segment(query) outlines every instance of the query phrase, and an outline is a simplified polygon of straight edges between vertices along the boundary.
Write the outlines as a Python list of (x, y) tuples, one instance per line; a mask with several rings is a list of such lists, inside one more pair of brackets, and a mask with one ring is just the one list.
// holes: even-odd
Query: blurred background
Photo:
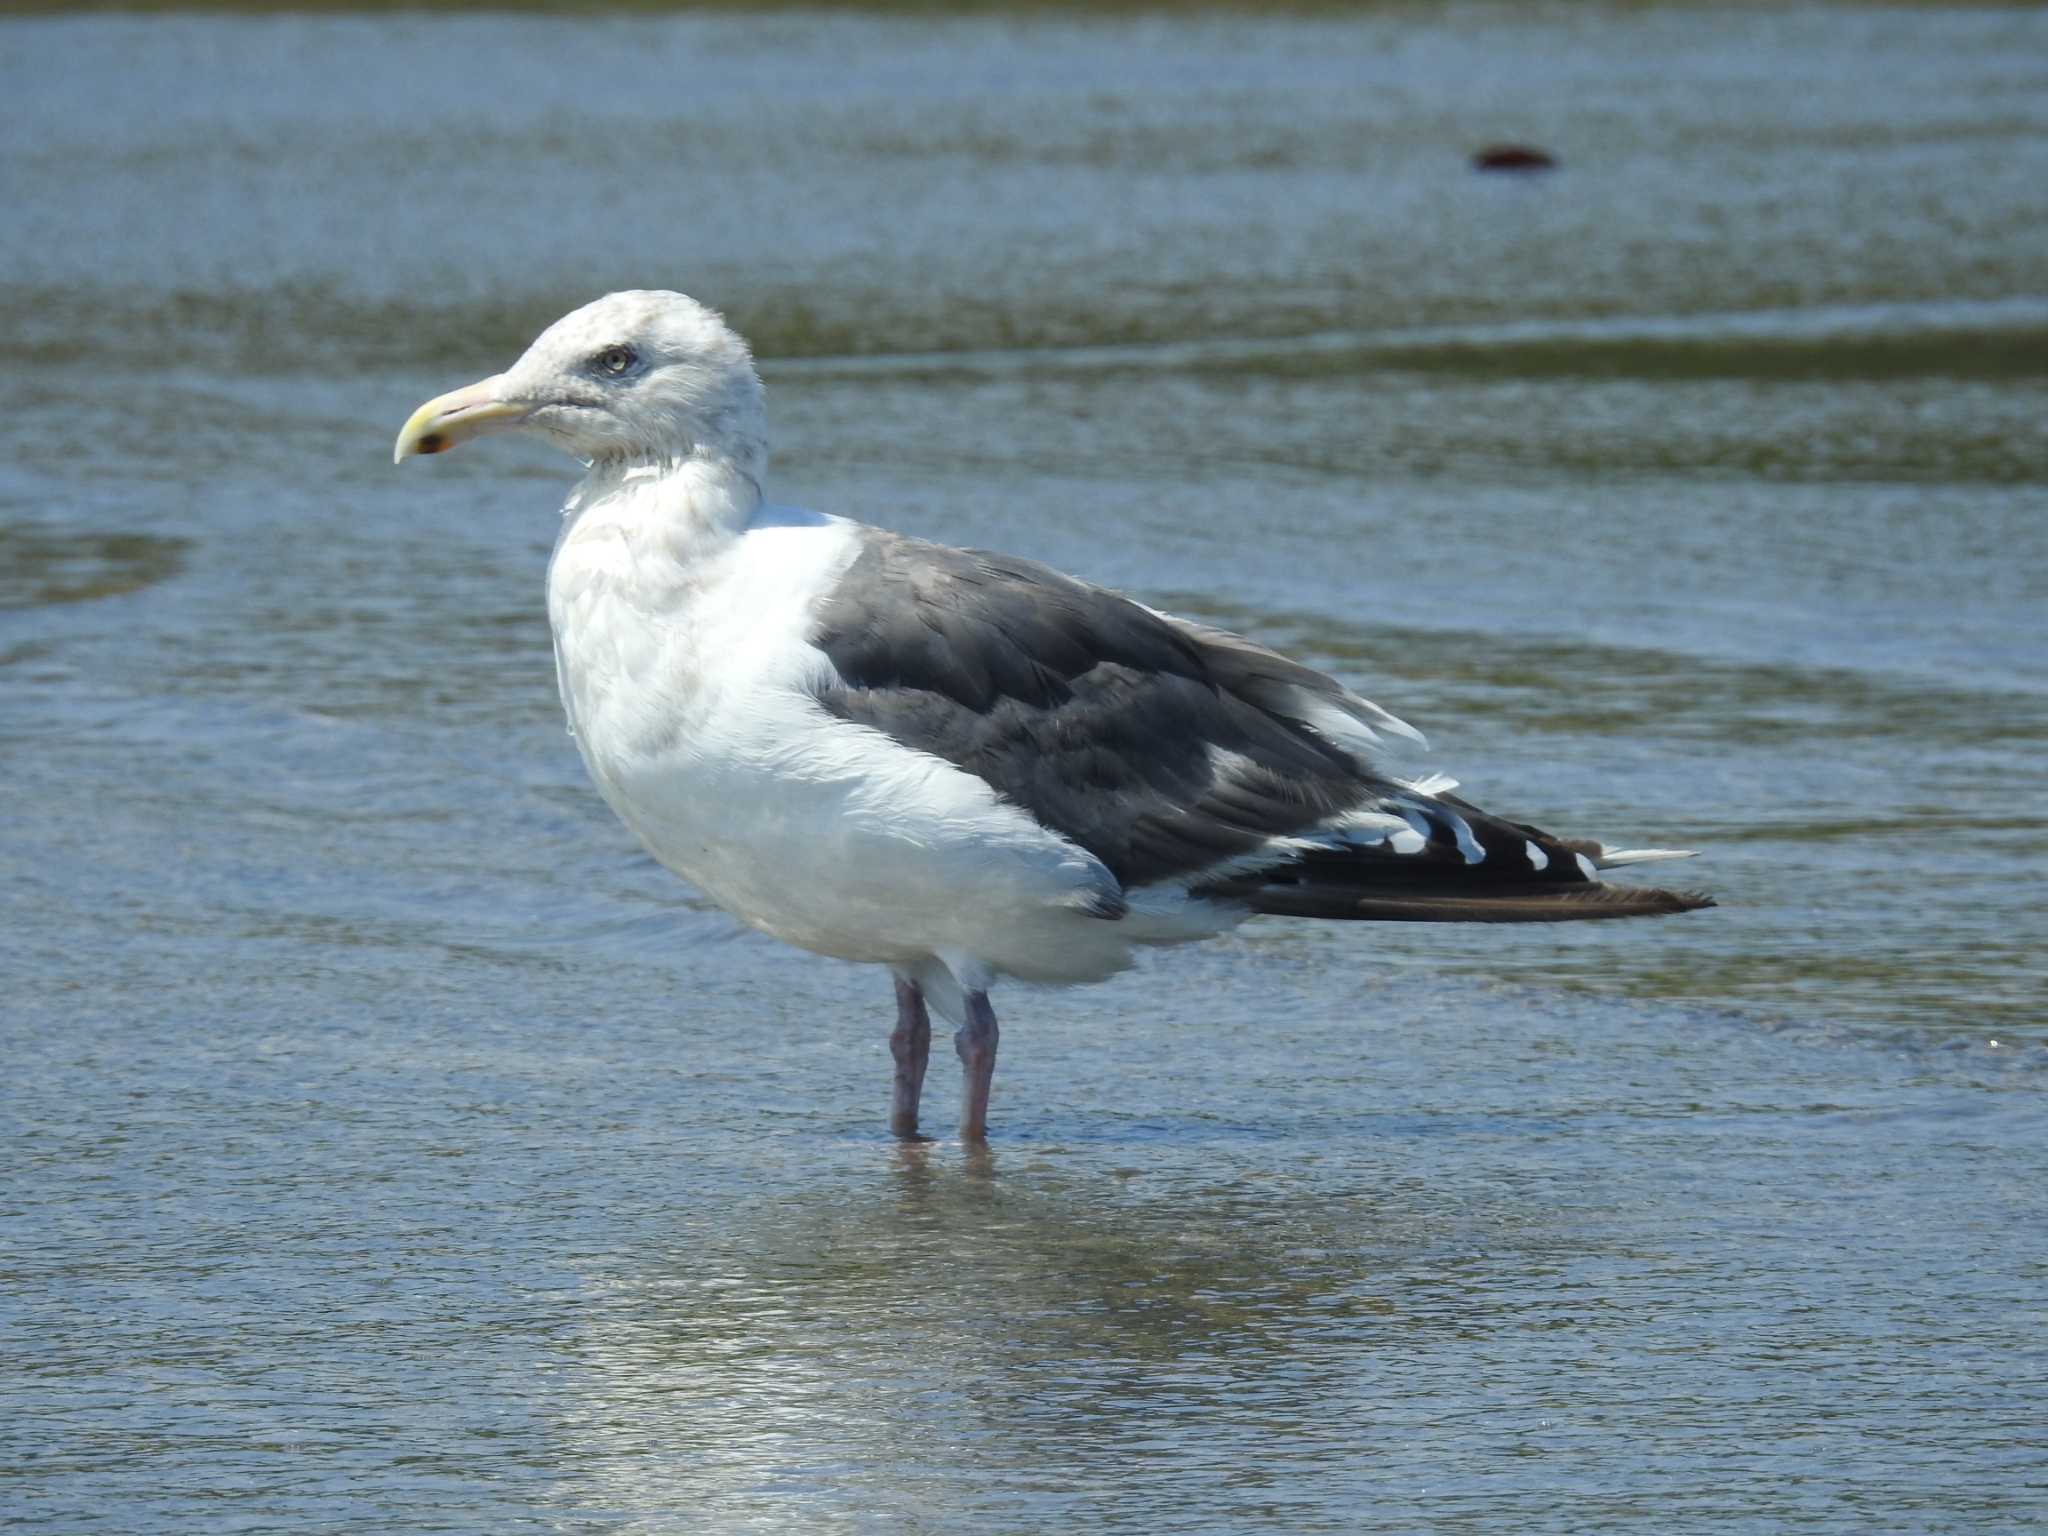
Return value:
[[(0, 19), (0, 1158), (12, 1364), (0, 1374), (0, 1512), (47, 1529), (1133, 1529), (2013, 1528), (2048, 1516), (2041, 1094), (2048, 1057), (2048, 14), (2032, 7), (1587, 5), (650, 8), (10, 8)], [(750, 336), (771, 391), (777, 497), (946, 541), (1020, 552), (1301, 654), (1419, 726), (1473, 800), (1565, 833), (1706, 851), (1682, 873), (1724, 905), (1677, 921), (1520, 930), (1253, 926), (1083, 993), (1006, 992), (993, 1159), (885, 1145), (887, 981), (749, 936), (644, 857), (586, 786), (556, 702), (540, 583), (573, 464), (508, 440), (393, 472), (389, 443), (418, 401), (506, 365), (557, 314), (627, 285), (683, 288)], [(953, 1074), (939, 1050), (927, 1117), (949, 1123)], [(1497, 146), (1540, 148), (1546, 168), (1484, 169)]]

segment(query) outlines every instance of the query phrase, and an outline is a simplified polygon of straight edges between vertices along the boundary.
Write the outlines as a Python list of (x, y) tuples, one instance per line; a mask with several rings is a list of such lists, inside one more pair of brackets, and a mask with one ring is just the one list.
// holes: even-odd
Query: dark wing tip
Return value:
[(1512, 923), (1577, 921), (1658, 916), (1718, 906), (1718, 902), (1706, 893), (1596, 884), (1520, 888), (1494, 892), (1362, 893), (1356, 889), (1311, 885), (1262, 888), (1248, 897), (1252, 910), (1267, 914), (1356, 921), (1464, 922)]

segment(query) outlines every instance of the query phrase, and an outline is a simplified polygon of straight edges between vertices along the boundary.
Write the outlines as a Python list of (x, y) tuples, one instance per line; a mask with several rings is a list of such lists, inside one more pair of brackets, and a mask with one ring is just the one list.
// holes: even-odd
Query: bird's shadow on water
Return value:
[[(1254, 1326), (1271, 1343), (1276, 1321), (1313, 1311), (1319, 1325), (1356, 1311), (1382, 1317), (1396, 1310), (1368, 1293), (1397, 1274), (1412, 1286), (1415, 1268), (1445, 1274), (1505, 1250), (1565, 1250), (1578, 1244), (1567, 1216), (1553, 1230), (1517, 1189), (1502, 1185), (1484, 1196), (1414, 1171), (1393, 1155), (1368, 1167), (1352, 1153), (1337, 1176), (1299, 1180), (1282, 1160), (1242, 1154), (1278, 1137), (1259, 1132), (1239, 1138), (1208, 1125), (1204, 1147), (1161, 1168), (1146, 1135), (1125, 1140), (1148, 1159), (1101, 1156), (1096, 1149), (924, 1140), (875, 1145), (808, 1194), (779, 1190), (669, 1254), (642, 1254), (622, 1280), (654, 1317), (665, 1312), (681, 1335), (709, 1327), (703, 1301), (715, 1294), (717, 1326), (774, 1339), (784, 1320), (799, 1324), (779, 1342), (802, 1353), (839, 1330), (876, 1339), (957, 1324), (1003, 1350), (1033, 1338), (1049, 1354), (1111, 1331), (1149, 1349), (1179, 1350), (1191, 1340)], [(1447, 1321), (1456, 1295), (1419, 1309)]]
[[(1560, 1239), (1508, 1189), (1481, 1199), (1352, 1155), (1341, 1178), (1296, 1179), (1287, 1160), (1224, 1154), (1215, 1143), (1169, 1164), (1011, 1145), (914, 1142), (861, 1149), (806, 1192), (780, 1186), (663, 1252), (639, 1252), (593, 1286), (572, 1353), (604, 1445), (617, 1448), (622, 1430), (659, 1451), (635, 1462), (635, 1494), (738, 1514), (755, 1494), (825, 1466), (881, 1469), (884, 1481), (909, 1476), (900, 1447), (938, 1441), (957, 1474), (976, 1469), (998, 1481), (1035, 1478), (1062, 1459), (1095, 1476), (1120, 1477), (1131, 1445), (1160, 1437), (1223, 1441), (1255, 1417), (1306, 1423), (1380, 1372), (1398, 1372), (1417, 1349), (1493, 1331), (1491, 1276), (1524, 1274)], [(914, 1512), (924, 1495), (900, 1486), (901, 1509)]]

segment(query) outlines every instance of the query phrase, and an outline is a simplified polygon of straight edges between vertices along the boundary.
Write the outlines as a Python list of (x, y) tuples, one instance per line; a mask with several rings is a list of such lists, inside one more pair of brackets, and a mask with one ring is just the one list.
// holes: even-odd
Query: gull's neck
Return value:
[(608, 458), (592, 463), (564, 506), (565, 538), (586, 526), (607, 525), (633, 534), (658, 536), (677, 556), (709, 551), (742, 533), (762, 506), (765, 454), (756, 451), (724, 452), (698, 445), (682, 456)]

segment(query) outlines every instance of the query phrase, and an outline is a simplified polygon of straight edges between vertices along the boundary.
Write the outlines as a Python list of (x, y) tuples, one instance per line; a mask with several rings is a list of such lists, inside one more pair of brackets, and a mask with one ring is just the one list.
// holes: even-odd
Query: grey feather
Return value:
[(1127, 888), (1194, 873), (1388, 794), (1396, 788), (1337, 747), (1258, 701), (1257, 657), (1329, 690), (1335, 682), (1242, 642), (1228, 649), (1115, 593), (1030, 562), (875, 533), (818, 612), (811, 638), (830, 659), (840, 680), (818, 691), (823, 707), (980, 776), (1008, 799), (1100, 858)]
[[(1699, 899), (1643, 890), (1598, 897), (1571, 844), (1448, 795), (1431, 794), (1391, 779), (1292, 713), (1306, 696), (1380, 729), (1407, 729), (1316, 671), (1239, 637), (1165, 617), (1120, 595), (1029, 561), (936, 545), (866, 529), (861, 553), (818, 607), (810, 635), (837, 675), (816, 689), (823, 708), (980, 777), (1007, 800), (1100, 859), (1126, 889), (1179, 879), (1196, 892), (1270, 911), (1351, 919), (1524, 921), (1636, 915), (1700, 904)], [(1340, 825), (1345, 814), (1375, 810), (1398, 813), (1421, 837), (1408, 851)]]

